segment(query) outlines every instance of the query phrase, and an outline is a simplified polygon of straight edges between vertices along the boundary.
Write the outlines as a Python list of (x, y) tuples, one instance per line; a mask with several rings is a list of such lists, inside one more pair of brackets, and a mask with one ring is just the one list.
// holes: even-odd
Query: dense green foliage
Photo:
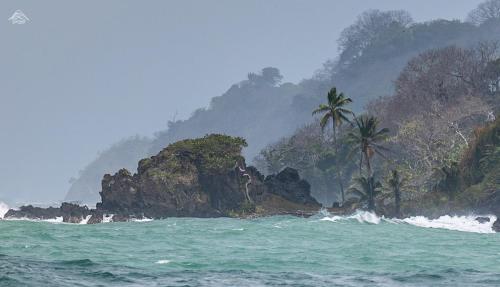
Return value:
[(206, 176), (225, 175), (230, 170), (238, 166), (244, 166), (244, 159), (240, 152), (247, 144), (245, 140), (241, 138), (217, 134), (211, 134), (200, 138), (183, 140), (171, 144), (155, 156), (139, 160), (138, 171), (139, 176), (152, 180), (156, 186), (170, 187), (165, 189), (174, 192), (176, 184), (192, 184), (196, 176)]
[(244, 159), (241, 154), (243, 147), (247, 146), (245, 139), (238, 137), (233, 137), (225, 135), (216, 134), (212, 134), (201, 138), (184, 140), (171, 144), (166, 148), (160, 152), (159, 156), (169, 158), (173, 155), (177, 157), (188, 158), (193, 162), (196, 162), (197, 166), (201, 167), (212, 173), (217, 171), (226, 172), (237, 164), (243, 165)]
[(470, 186), (479, 184), (486, 188), (500, 190), (500, 119), (497, 119), (496, 121), (486, 126), (476, 130), (476, 139), (467, 151), (459, 167), (460, 171), (459, 178), (463, 185)]

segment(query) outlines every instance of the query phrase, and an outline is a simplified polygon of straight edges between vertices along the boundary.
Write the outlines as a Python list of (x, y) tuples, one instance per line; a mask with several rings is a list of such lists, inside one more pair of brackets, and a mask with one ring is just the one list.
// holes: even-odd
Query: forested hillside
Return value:
[[(398, 180), (404, 178), (404, 199), (414, 208), (420, 202), (428, 203), (429, 193), (447, 200), (464, 189), (457, 181), (460, 162), (467, 156), (467, 151), (478, 139), (481, 129), (495, 119), (500, 111), (500, 52), (498, 42), (477, 42), (472, 48), (461, 48), (454, 45), (425, 51), (410, 59), (394, 82), (394, 91), (391, 95), (371, 100), (361, 115), (352, 116), (348, 109), (354, 106), (355, 98), (352, 104), (339, 108), (330, 97), (331, 91), (319, 107), (322, 112), (321, 121), (309, 125), (299, 130), (293, 135), (268, 146), (260, 154), (257, 161), (259, 169), (274, 172), (286, 166), (297, 168), (312, 185), (317, 198), (330, 204), (334, 201), (341, 203), (341, 188), (350, 186), (359, 191), (359, 183), (365, 184), (371, 179), (372, 191), (377, 186), (377, 193), (390, 190), (391, 173), (397, 170)], [(332, 114), (336, 111), (345, 115), (344, 125), (339, 125), (340, 116)], [(332, 135), (332, 120), (337, 128), (337, 141)], [(378, 198), (382, 200), (394, 197), (390, 192)], [(481, 169), (477, 166), (470, 169), (475, 172)], [(482, 160), (492, 160), (492, 155)], [(362, 191), (356, 197), (362, 197)], [(359, 161), (359, 169), (355, 166)], [(336, 141), (339, 147), (335, 149)]]
[[(332, 50), (333, 59), (325, 62), (324, 66), (316, 71), (312, 77), (297, 84), (281, 83), (283, 78), (277, 68), (266, 68), (258, 73), (250, 73), (246, 79), (234, 85), (225, 94), (213, 98), (209, 107), (197, 109), (188, 120), (170, 122), (165, 130), (158, 132), (148, 144), (138, 144), (133, 154), (120, 152), (122, 144), (131, 144), (126, 142), (116, 144), (84, 169), (74, 182), (66, 199), (84, 202), (93, 202), (97, 199), (100, 188), (100, 180), (103, 174), (113, 172), (122, 167), (136, 166), (137, 158), (157, 153), (171, 142), (182, 139), (201, 136), (210, 133), (222, 133), (246, 138), (250, 146), (244, 151), (246, 158), (253, 158), (268, 145), (293, 134), (296, 129), (312, 123), (311, 111), (324, 101), (327, 92), (333, 85), (353, 99), (352, 110), (360, 113), (371, 100), (394, 94), (394, 83), (410, 59), (429, 49), (442, 48), (452, 45), (465, 48), (473, 47), (479, 42), (500, 39), (500, 22), (495, 17), (468, 22), (440, 20), (424, 23), (414, 23), (410, 15), (403, 11), (382, 11), (372, 10), (364, 13), (349, 27), (345, 29), (338, 41), (340, 49), (337, 58)], [(146, 152), (143, 146), (149, 146)], [(117, 166), (115, 162), (120, 162), (121, 166)], [(125, 149), (133, 148), (133, 144)], [(323, 195), (321, 200), (327, 199)]]

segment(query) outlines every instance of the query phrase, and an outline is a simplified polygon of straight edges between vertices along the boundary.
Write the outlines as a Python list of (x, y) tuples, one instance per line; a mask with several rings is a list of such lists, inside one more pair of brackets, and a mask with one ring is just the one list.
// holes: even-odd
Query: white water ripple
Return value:
[(170, 260), (162, 259), (164, 260), (159, 260), (156, 262), (154, 263), (159, 264), (167, 264), (171, 262)]

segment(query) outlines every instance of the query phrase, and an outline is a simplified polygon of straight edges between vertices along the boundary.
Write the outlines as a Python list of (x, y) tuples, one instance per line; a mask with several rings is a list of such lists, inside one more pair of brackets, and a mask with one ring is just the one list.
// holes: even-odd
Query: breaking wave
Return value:
[(112, 222), (112, 219), (114, 215), (112, 214), (104, 214), (103, 216), (102, 223), (108, 223)]
[(348, 216), (327, 216), (321, 219), (323, 221), (327, 221), (336, 222), (346, 220), (356, 220), (361, 223), (364, 223), (379, 224), (383, 218), (379, 217), (375, 214), (367, 211), (355, 211), (357, 212), (353, 214)]
[[(492, 228), (493, 224), (496, 220), (496, 216), (491, 215), (483, 216), (452, 216), (446, 215), (440, 217), (436, 219), (429, 219), (422, 216), (418, 216), (406, 218), (398, 221), (420, 227), (431, 228), (439, 228), (459, 231), (481, 233), (495, 233)], [(488, 219), (481, 222), (477, 219), (479, 217), (486, 219)]]
[(336, 222), (350, 220), (355, 220), (360, 223), (379, 224), (383, 221), (394, 224), (408, 224), (419, 227), (428, 228), (448, 229), (449, 230), (478, 233), (495, 233), (492, 227), (497, 218), (495, 215), (487, 215), (451, 216), (447, 215), (434, 219), (430, 219), (423, 216), (416, 216), (403, 219), (389, 219), (384, 217), (380, 217), (373, 213), (365, 211), (357, 211), (356, 213), (346, 216), (325, 216), (320, 220), (325, 221)]
[(1, 220), (8, 211), (9, 209), (9, 206), (3, 202), (0, 201), (0, 218)]
[[(23, 217), (18, 217), (20, 218), (15, 217), (3, 218), (5, 214), (10, 208), (6, 207), (4, 212), (4, 207), (0, 201), (0, 218), (9, 221), (20, 221), (41, 222), (54, 223), (58, 224), (62, 223), (67, 224), (75, 224), (86, 225), (92, 216), (93, 215), (88, 215), (79, 222), (75, 223), (64, 222), (62, 216), (53, 218), (39, 219)], [(103, 214), (101, 223), (112, 223), (114, 214)], [(151, 218), (143, 218), (139, 219), (131, 218), (126, 221), (129, 222), (149, 222), (155, 220)]]
[(87, 224), (88, 222), (91, 217), (91, 215), (87, 215), (79, 224)]

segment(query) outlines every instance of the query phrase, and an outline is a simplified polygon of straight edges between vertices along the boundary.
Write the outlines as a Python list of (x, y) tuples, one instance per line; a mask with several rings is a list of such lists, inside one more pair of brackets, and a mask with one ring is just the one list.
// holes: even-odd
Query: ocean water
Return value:
[(385, 286), (500, 286), (500, 234), (492, 233), (491, 222), (480, 224), (471, 217), (444, 217), (432, 221), (422, 217), (394, 220), (384, 219), (365, 212), (360, 212), (352, 216), (342, 217), (319, 214), (311, 218), (299, 218), (282, 216), (254, 219), (231, 219), (227, 218), (209, 219), (181, 218), (140, 222), (110, 223), (91, 225), (15, 220), (0, 220), (0, 286)]

